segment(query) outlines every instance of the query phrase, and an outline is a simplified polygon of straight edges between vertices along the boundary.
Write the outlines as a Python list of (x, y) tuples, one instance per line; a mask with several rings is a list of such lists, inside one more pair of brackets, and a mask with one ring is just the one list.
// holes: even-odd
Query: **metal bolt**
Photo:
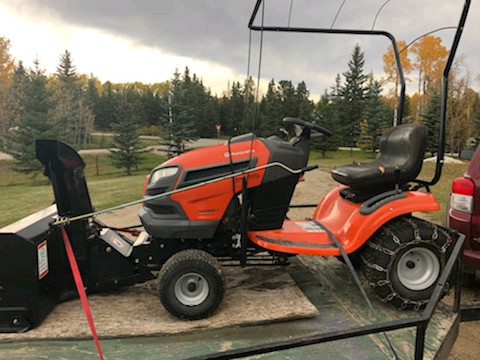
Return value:
[(153, 260), (153, 257), (151, 256), (148, 257), (149, 260)]
[(135, 264), (136, 262), (138, 264), (140, 261), (140, 259), (136, 258), (135, 260)]
[(107, 253), (109, 253), (113, 250), (112, 249), (111, 247), (107, 247), (106, 250)]
[(114, 280), (114, 283), (117, 284), (118, 284), (118, 280)]
[(14, 324), (12, 325), (17, 325), (20, 321), (16, 318), (14, 318), (12, 322)]
[(164, 248), (164, 244), (162, 244), (164, 243), (160, 244), (160, 248), (164, 249), (162, 248)]

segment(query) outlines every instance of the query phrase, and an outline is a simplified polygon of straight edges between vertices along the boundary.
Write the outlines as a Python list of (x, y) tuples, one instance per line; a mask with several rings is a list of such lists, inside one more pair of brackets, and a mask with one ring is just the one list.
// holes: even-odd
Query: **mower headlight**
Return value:
[(178, 167), (168, 167), (166, 168), (162, 168), (155, 171), (151, 176), (150, 180), (150, 184), (153, 184), (159, 181), (160, 179), (172, 176), (178, 173), (179, 169)]

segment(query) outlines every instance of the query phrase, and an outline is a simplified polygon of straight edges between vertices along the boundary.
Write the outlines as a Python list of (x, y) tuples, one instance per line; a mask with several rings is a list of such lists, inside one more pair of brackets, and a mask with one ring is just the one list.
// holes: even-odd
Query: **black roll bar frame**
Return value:
[[(385, 36), (391, 41), (400, 81), (400, 96), (397, 113), (397, 126), (402, 123), (406, 88), (404, 75), (396, 40), (393, 34), (387, 31), (379, 30), (344, 29), (322, 28), (291, 27), (277, 26), (258, 26), (253, 24), (255, 20), (261, 4), (264, 0), (257, 0), (248, 24), (249, 29), (255, 31), (284, 32), (309, 33), (337, 34), (350, 35), (362, 35)], [(471, 0), (465, 0), (463, 8), (453, 41), (443, 73), (442, 80), (441, 95), (440, 126), (437, 153), (437, 158), (434, 177), (430, 181), (418, 180), (414, 181), (426, 187), (434, 185), (440, 180), (444, 160), (445, 146), (446, 113), (447, 109), (448, 78), (463, 30), (470, 6)]]

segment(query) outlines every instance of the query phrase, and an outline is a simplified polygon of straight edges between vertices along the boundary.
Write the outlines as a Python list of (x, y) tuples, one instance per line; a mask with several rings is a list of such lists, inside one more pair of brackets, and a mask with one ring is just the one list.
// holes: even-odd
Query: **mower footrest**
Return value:
[(248, 232), (248, 236), (251, 241), (261, 247), (274, 251), (293, 254), (299, 254), (325, 256), (339, 256), (340, 252), (328, 235), (318, 224), (310, 220), (286, 220), (281, 229)]

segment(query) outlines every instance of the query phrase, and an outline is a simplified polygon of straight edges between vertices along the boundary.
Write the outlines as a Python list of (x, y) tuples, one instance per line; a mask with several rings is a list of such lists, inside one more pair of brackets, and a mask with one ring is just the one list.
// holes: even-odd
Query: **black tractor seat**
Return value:
[(420, 124), (403, 124), (390, 129), (383, 134), (380, 139), (380, 147), (378, 156), (373, 162), (361, 164), (362, 163), (354, 163), (337, 167), (331, 171), (333, 179), (340, 183), (348, 186), (352, 189), (368, 190), (378, 188), (393, 188), (396, 183), (395, 169), (399, 169), (399, 177), (398, 181), (400, 186), (414, 180), (418, 175), (421, 169), (427, 141), (427, 131), (426, 127)]

